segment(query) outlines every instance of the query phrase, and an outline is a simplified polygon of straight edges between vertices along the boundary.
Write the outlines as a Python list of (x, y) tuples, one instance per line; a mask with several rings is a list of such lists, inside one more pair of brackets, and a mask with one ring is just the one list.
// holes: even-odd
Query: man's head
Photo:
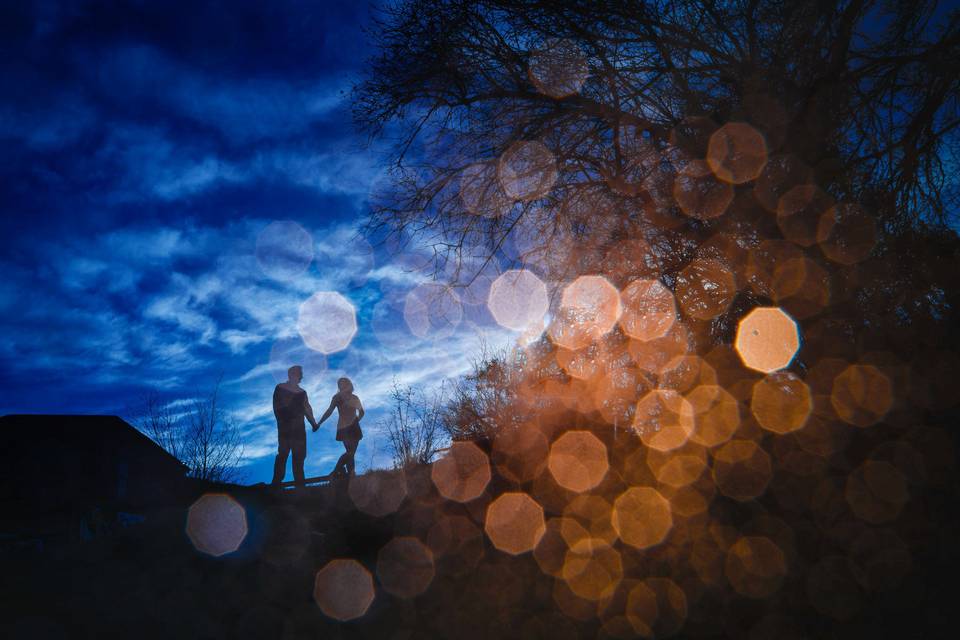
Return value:
[(299, 383), (303, 377), (303, 373), (301, 365), (292, 365), (288, 370), (288, 381), (295, 383)]
[(339, 391), (345, 393), (352, 393), (354, 388), (352, 383), (349, 378), (343, 377), (338, 379), (338, 383), (337, 381)]

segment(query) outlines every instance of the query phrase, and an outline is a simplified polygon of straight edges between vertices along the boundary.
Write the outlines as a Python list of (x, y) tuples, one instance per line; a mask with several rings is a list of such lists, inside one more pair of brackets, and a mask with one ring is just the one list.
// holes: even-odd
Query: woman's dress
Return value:
[(355, 395), (351, 394), (345, 397), (340, 394), (336, 394), (332, 400), (337, 407), (338, 411), (338, 422), (336, 440), (341, 441), (359, 441), (363, 436), (358, 415), (358, 411), (361, 406), (359, 398)]

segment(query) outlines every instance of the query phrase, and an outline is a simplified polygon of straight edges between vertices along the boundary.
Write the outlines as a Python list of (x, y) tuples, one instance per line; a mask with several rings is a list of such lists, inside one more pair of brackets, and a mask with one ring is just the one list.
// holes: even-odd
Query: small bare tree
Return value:
[(402, 468), (412, 464), (428, 464), (443, 446), (445, 432), (442, 426), (442, 412), (444, 401), (443, 389), (429, 396), (422, 390), (407, 386), (401, 386), (395, 383), (391, 395), (393, 407), (388, 417), (380, 422), (388, 436), (388, 441), (395, 467)]
[(211, 391), (185, 400), (168, 400), (155, 391), (146, 395), (131, 421), (141, 431), (190, 469), (189, 475), (194, 478), (215, 482), (232, 482), (240, 479), (239, 462), (243, 454), (243, 445), (239, 424), (228, 415), (219, 404), (219, 381)]

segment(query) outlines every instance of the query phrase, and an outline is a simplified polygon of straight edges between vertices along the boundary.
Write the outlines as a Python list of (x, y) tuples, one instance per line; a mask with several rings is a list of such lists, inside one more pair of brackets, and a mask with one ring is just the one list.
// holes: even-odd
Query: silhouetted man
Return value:
[(317, 425), (306, 392), (299, 385), (303, 377), (302, 367), (297, 364), (288, 369), (288, 380), (276, 386), (273, 395), (273, 408), (278, 427), (278, 452), (275, 461), (272, 484), (277, 487), (284, 477), (288, 453), (292, 451), (293, 456), (292, 463), (294, 480), (297, 487), (304, 487), (304, 462), (306, 455), (306, 436), (304, 422), (305, 416), (316, 431)]

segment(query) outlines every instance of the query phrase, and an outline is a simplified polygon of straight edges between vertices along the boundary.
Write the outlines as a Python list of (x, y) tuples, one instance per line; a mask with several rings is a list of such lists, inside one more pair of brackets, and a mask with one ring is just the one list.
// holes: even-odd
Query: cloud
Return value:
[(280, 75), (243, 77), (222, 74), (180, 61), (153, 45), (142, 43), (123, 43), (90, 51), (78, 63), (87, 80), (115, 102), (136, 102), (217, 131), (232, 144), (248, 144), (265, 140), (287, 139), (307, 131), (314, 125), (329, 117), (331, 112), (341, 107), (350, 81), (344, 77), (329, 77), (322, 73), (308, 80)]
[[(411, 271), (408, 266), (421, 261), (378, 254), (358, 238), (356, 223), (332, 222), (327, 225), (306, 225), (315, 239), (315, 259), (305, 273), (290, 280), (274, 280), (262, 271), (254, 255), (256, 237), (271, 221), (247, 218), (219, 226), (202, 225), (194, 220), (181, 225), (140, 225), (118, 228), (104, 234), (36, 246), (39, 260), (49, 265), (38, 288), (43, 300), (28, 312), (27, 323), (8, 315), (3, 324), (18, 337), (18, 353), (0, 352), (4, 359), (27, 356), (34, 370), (90, 369), (91, 357), (96, 352), (96, 368), (83, 381), (92, 394), (107, 393), (110, 385), (132, 378), (145, 387), (174, 389), (200, 388), (220, 372), (224, 372), (223, 400), (247, 430), (245, 458), (252, 464), (274, 455), (275, 436), (270, 390), (294, 358), (307, 369), (306, 387), (318, 414), (324, 410), (339, 376), (351, 376), (368, 409), (369, 445), (384, 438), (378, 423), (388, 414), (393, 385), (410, 386), (430, 392), (465, 372), (484, 345), (509, 345), (516, 336), (489, 323), (464, 322), (453, 334), (437, 340), (422, 340), (411, 334), (402, 317), (403, 294), (427, 278), (423, 271)], [(302, 301), (318, 290), (342, 291), (358, 308), (359, 332), (346, 351), (325, 357), (303, 348), (296, 330), (297, 312)], [(17, 288), (26, 289), (40, 276), (23, 269), (15, 269)], [(319, 460), (335, 455), (338, 444), (322, 440)], [(278, 351), (278, 360), (271, 363), (271, 347), (280, 341), (297, 348)], [(388, 464), (389, 452), (385, 449), (372, 452), (374, 464)], [(57, 301), (70, 301), (65, 312)], [(0, 304), (7, 298), (0, 287)]]
[(260, 343), (265, 339), (264, 336), (244, 331), (232, 329), (222, 331), (218, 337), (223, 342), (228, 345), (233, 354), (238, 354), (243, 352), (251, 345)]
[[(270, 395), (277, 376), (294, 356), (308, 368), (307, 391), (322, 412), (340, 375), (351, 375), (368, 408), (368, 432), (358, 461), (387, 462), (377, 423), (384, 415), (393, 383), (429, 389), (464, 371), (485, 330), (508, 342), (512, 337), (486, 324), (481, 331), (465, 322), (453, 335), (433, 343), (413, 337), (402, 322), (405, 293), (428, 277), (415, 250), (399, 258), (358, 238), (359, 219), (383, 178), (378, 148), (366, 148), (353, 130), (343, 97), (366, 53), (360, 29), (368, 8), (362, 3), (236, 2), (226, 11), (173, 0), (166, 3), (81, 3), (70, 9), (47, 3), (24, 9), (22, 25), (1, 47), (12, 47), (0, 90), (0, 201), (4, 202), (0, 291), (0, 329), (8, 339), (0, 342), (0, 409), (14, 410), (120, 411), (138, 393), (150, 388), (181, 392), (204, 388), (222, 372), (224, 403), (242, 422), (250, 467), (267, 473), (276, 442)], [(338, 291), (357, 307), (359, 332), (346, 351), (326, 357), (288, 348), (299, 340), (296, 328), (299, 305), (315, 291)], [(274, 220), (296, 220), (313, 236), (315, 256), (303, 274), (289, 280), (274, 280), (260, 268), (255, 254), (258, 234)], [(341, 453), (328, 431), (311, 436), (308, 470), (328, 465)]]

